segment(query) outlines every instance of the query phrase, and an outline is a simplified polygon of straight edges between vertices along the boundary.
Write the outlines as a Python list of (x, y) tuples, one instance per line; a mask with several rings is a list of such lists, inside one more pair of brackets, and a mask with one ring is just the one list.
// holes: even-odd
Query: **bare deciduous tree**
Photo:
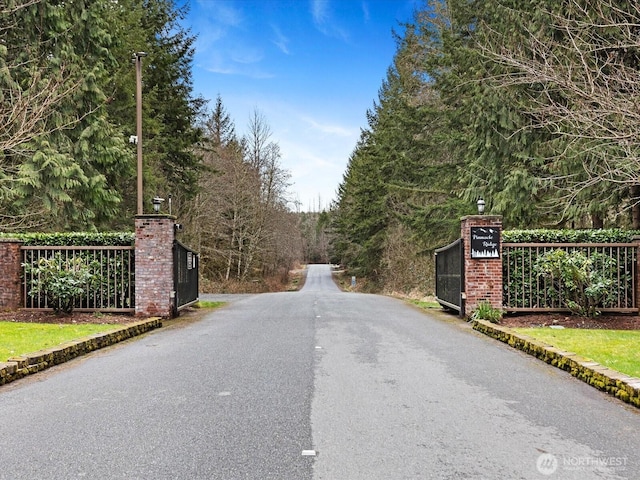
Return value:
[(262, 276), (271, 276), (278, 273), (287, 274), (295, 261), (301, 258), (297, 217), (288, 211), (285, 198), (289, 174), (279, 166), (280, 152), (278, 144), (270, 140), (271, 132), (263, 117), (256, 112), (251, 119), (248, 135), (239, 141), (219, 99), (215, 110), (205, 124), (205, 134), (207, 140), (201, 149), (204, 171), (200, 179), (200, 191), (184, 215), (188, 216), (190, 243), (197, 246), (202, 255), (205, 276), (212, 280), (225, 282), (231, 280), (243, 281)]

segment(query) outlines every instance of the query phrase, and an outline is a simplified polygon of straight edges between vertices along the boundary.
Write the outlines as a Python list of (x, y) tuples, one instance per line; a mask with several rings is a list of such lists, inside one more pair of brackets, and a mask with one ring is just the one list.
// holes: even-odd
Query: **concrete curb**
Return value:
[(550, 364), (568, 372), (573, 376), (619, 399), (636, 407), (640, 407), (640, 379), (626, 375), (579, 356), (575, 353), (563, 351), (531, 337), (517, 333), (509, 328), (481, 320), (472, 320), (473, 329), (538, 358)]
[(113, 331), (96, 334), (66, 343), (55, 347), (24, 355), (10, 358), (7, 362), (0, 362), (0, 386), (5, 384), (65, 362), (88, 353), (117, 343), (142, 334), (162, 326), (162, 319), (154, 317), (126, 325)]

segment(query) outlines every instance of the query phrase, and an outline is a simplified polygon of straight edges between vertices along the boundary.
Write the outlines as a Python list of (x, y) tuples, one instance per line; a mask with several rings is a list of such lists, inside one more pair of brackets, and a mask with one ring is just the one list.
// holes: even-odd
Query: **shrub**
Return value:
[(574, 314), (583, 316), (594, 317), (600, 314), (599, 307), (611, 300), (613, 282), (610, 271), (616, 268), (614, 261), (608, 256), (597, 253), (593, 253), (590, 257), (579, 251), (568, 252), (561, 249), (555, 249), (544, 254), (536, 262), (534, 269), (538, 277), (543, 276), (549, 276), (551, 281), (547, 283), (548, 287), (546, 293), (550, 296), (558, 299)]
[(502, 318), (503, 314), (502, 310), (494, 307), (487, 301), (481, 301), (478, 305), (476, 309), (472, 312), (471, 317), (472, 320), (486, 320), (492, 323), (499, 323)]
[(99, 279), (92, 271), (95, 266), (86, 264), (82, 258), (63, 259), (58, 252), (54, 257), (40, 259), (36, 266), (29, 264), (24, 264), (25, 270), (33, 277), (32, 289), (28, 292), (30, 296), (45, 295), (49, 304), (56, 313), (70, 314), (76, 303), (89, 287)]
[(612, 307), (633, 308), (635, 295), (633, 277), (636, 259), (631, 249), (624, 247), (601, 247), (592, 244), (607, 244), (634, 243), (640, 232), (614, 229), (600, 230), (514, 230), (502, 232), (503, 247), (506, 243), (516, 244), (503, 249), (503, 275), (505, 280), (503, 288), (503, 304), (513, 308), (538, 308), (563, 309), (567, 306), (558, 290), (549, 285), (548, 274), (537, 275), (536, 267), (541, 257), (555, 249), (550, 245), (530, 247), (516, 245), (521, 243), (548, 244), (548, 243), (567, 244), (560, 247), (571, 255), (575, 252), (581, 252), (582, 256), (593, 257), (593, 262), (601, 267), (601, 280), (609, 279), (608, 284), (617, 286), (615, 293), (611, 291), (603, 300), (600, 308)]

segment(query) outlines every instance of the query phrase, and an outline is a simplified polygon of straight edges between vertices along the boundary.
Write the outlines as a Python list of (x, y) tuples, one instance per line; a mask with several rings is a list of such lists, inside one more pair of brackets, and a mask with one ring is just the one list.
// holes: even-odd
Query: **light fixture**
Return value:
[(484, 214), (485, 206), (485, 202), (481, 196), (477, 202), (477, 207), (479, 216)]
[(164, 199), (159, 197), (154, 197), (152, 200), (154, 213), (158, 214), (160, 211), (160, 207), (161, 205), (164, 201)]

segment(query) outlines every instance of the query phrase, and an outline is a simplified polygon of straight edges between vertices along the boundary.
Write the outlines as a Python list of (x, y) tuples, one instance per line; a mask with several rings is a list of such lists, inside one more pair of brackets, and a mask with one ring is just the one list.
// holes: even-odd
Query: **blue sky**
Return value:
[(411, 21), (414, 9), (423, 2), (417, 0), (190, 0), (191, 9), (185, 24), (197, 37), (193, 69), (194, 93), (210, 100), (211, 108), (219, 94), (240, 135), (245, 133), (253, 112), (258, 111), (272, 130), (271, 140), (279, 144), (282, 153), (281, 166), (291, 174), (291, 195), (303, 211), (323, 209), (333, 200), (362, 128), (366, 127), (366, 111), (372, 107), (397, 47), (391, 30), (402, 31), (401, 23)]

